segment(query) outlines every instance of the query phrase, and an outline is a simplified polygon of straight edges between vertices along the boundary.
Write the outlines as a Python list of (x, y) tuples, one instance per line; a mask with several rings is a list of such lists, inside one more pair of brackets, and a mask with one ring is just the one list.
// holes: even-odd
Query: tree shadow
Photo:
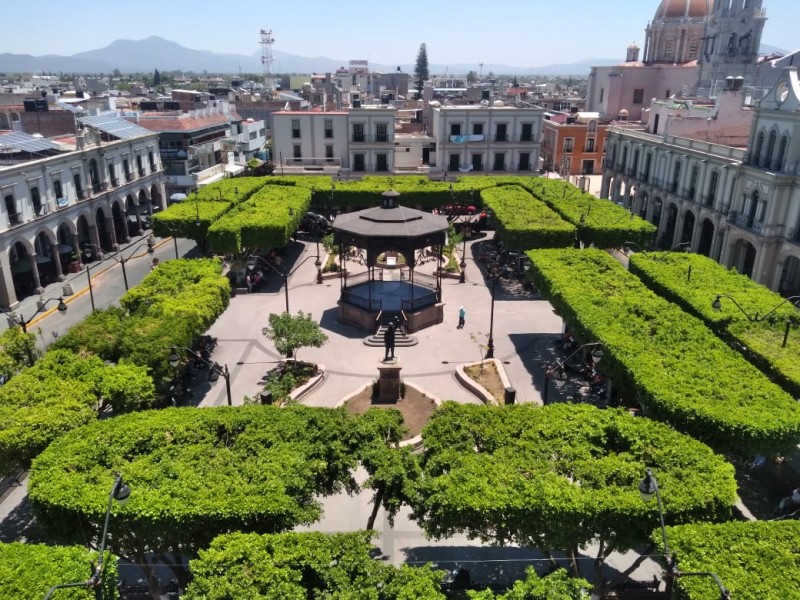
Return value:
[(0, 523), (0, 542), (7, 543), (18, 541), (30, 543), (46, 543), (47, 539), (43, 531), (36, 521), (32, 506), (29, 501), (27, 494), (22, 501)]

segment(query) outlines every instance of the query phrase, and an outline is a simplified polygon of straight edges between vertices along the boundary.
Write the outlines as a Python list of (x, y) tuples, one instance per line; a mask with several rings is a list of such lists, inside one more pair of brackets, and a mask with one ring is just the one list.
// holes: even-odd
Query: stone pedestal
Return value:
[(378, 363), (379, 376), (378, 387), (378, 402), (395, 403), (400, 399), (400, 383), (401, 385), (400, 373), (402, 366), (397, 359), (390, 359), (387, 361)]

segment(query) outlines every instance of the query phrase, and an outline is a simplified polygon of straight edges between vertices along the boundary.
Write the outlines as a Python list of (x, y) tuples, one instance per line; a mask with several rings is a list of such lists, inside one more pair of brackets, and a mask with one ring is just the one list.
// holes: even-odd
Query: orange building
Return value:
[(575, 112), (571, 113), (544, 113), (541, 154), (545, 171), (555, 171), (565, 178), (571, 175), (591, 175), (602, 174), (602, 165), (605, 154), (605, 145), (607, 122), (601, 122), (598, 113)]

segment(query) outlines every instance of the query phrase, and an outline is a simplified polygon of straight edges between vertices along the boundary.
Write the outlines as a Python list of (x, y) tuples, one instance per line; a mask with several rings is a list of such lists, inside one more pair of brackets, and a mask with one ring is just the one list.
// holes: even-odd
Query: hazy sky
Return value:
[[(272, 29), (276, 50), (303, 56), (322, 56), (340, 60), (365, 59), (384, 64), (413, 64), (421, 42), (426, 42), (430, 63), (498, 63), (523, 67), (572, 62), (590, 58), (624, 58), (627, 45), (634, 41), (644, 47), (644, 28), (655, 13), (659, 0), (612, 1), (574, 0), (563, 2), (531, 0), (403, 0), (396, 2), (337, 0), (274, 1), (270, 0), (138, 0), (131, 2), (36, 0), (32, 5), (25, 2), (3, 2), (0, 52), (40, 55), (49, 54), (68, 55), (101, 48), (118, 39), (143, 39), (154, 34), (197, 50), (249, 55), (259, 52), (260, 29)], [(762, 42), (790, 50), (800, 48), (800, 35), (797, 28), (798, 0), (763, 0), (768, 19)]]

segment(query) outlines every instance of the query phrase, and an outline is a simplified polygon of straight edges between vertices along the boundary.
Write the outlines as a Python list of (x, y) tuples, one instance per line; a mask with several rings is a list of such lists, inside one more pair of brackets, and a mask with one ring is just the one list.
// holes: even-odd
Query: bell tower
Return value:
[(761, 0), (716, 0), (702, 40), (702, 50), (699, 60), (701, 67), (698, 85), (700, 93), (704, 95), (714, 95), (725, 88), (724, 82), (727, 77), (744, 78), (743, 86), (749, 86), (754, 84), (761, 39), (766, 17)]

